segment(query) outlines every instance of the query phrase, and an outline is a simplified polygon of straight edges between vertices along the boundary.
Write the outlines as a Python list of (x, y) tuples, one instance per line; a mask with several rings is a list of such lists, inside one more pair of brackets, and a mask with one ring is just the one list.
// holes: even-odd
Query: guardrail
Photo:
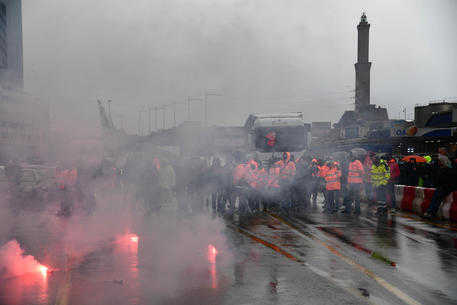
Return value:
[[(395, 197), (397, 208), (403, 211), (411, 212), (420, 215), (425, 212), (429, 205), (432, 197), (436, 189), (434, 188), (429, 188), (399, 185), (395, 185)], [(457, 191), (454, 191), (445, 198), (445, 199), (441, 204), (438, 211), (437, 216), (441, 218), (457, 222)]]

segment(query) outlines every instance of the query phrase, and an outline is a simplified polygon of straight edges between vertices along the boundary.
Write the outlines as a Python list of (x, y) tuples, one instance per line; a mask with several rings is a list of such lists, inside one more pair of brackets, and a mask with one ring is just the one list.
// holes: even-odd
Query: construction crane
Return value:
[(105, 110), (100, 100), (98, 100), (100, 118), (101, 122), (101, 125), (104, 133), (105, 132), (115, 131), (116, 129), (113, 122), (112, 121), (111, 117), (107, 115)]

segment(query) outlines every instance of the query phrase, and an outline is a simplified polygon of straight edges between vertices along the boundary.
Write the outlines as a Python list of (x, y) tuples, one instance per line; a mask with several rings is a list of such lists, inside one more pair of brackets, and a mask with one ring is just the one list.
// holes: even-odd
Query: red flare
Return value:
[(49, 268), (43, 265), (40, 265), (38, 268), (40, 273), (44, 276), (42, 277), (46, 277), (47, 275), (48, 269)]
[(218, 252), (216, 248), (212, 245), (210, 244), (208, 247), (208, 259), (211, 263), (215, 263), (217, 254)]

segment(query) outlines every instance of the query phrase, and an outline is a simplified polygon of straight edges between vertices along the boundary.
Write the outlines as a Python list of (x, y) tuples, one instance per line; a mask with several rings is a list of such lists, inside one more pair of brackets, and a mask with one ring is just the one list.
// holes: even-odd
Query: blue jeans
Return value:
[(440, 206), (442, 201), (451, 193), (451, 191), (443, 189), (444, 188), (437, 188), (433, 195), (429, 206), (426, 212), (434, 216), (435, 216)]

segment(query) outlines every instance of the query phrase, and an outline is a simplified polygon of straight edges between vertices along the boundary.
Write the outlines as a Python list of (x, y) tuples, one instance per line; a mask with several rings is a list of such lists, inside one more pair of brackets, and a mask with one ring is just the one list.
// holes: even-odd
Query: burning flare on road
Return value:
[(218, 253), (217, 249), (211, 244), (208, 247), (208, 259), (211, 263), (215, 263), (216, 261), (216, 257)]
[(40, 265), (39, 268), (39, 273), (40, 271), (44, 278), (45, 277), (47, 276), (48, 269), (49, 268), (43, 265)]

